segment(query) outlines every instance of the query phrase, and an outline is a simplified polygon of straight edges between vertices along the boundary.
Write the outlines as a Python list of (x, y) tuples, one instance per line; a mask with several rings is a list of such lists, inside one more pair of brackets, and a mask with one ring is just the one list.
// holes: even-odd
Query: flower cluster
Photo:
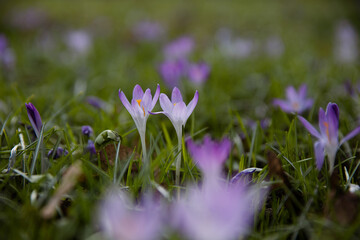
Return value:
[(189, 54), (193, 51), (194, 47), (194, 42), (192, 38), (188, 37), (181, 37), (177, 39), (165, 46), (164, 51), (165, 61), (160, 64), (159, 69), (160, 74), (167, 86), (171, 87), (179, 86), (180, 82), (182, 78), (187, 78), (196, 85), (201, 85), (207, 80), (210, 73), (210, 69), (209, 65), (204, 62), (194, 63), (189, 62), (188, 59)]

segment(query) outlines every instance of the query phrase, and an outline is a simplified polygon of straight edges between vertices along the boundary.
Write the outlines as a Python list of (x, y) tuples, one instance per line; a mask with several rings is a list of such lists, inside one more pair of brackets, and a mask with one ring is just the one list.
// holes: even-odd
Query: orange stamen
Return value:
[[(140, 105), (142, 101), (141, 99), (137, 99), (136, 101), (139, 105), (140, 108), (141, 106), (142, 105)], [(145, 116), (145, 110), (143, 105), (142, 108), (144, 114), (144, 118)]]
[(323, 122), (323, 123), (326, 128), (326, 134), (328, 138), (329, 139), (330, 139), (329, 130), (329, 126), (328, 122), (324, 121), (326, 122)]

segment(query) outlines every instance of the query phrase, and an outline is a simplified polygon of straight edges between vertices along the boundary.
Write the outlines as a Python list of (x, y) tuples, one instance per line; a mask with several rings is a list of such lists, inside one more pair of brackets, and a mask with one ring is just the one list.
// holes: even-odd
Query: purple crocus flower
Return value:
[(312, 107), (313, 103), (313, 99), (306, 98), (307, 88), (308, 87), (304, 84), (299, 88), (298, 93), (293, 86), (291, 86), (287, 87), (286, 92), (287, 100), (277, 99), (274, 100), (273, 103), (275, 106), (279, 106), (284, 112), (291, 113), (296, 113), (300, 114), (306, 110)]
[(196, 187), (188, 188), (188, 196), (177, 202), (174, 208), (173, 224), (179, 231), (190, 239), (200, 240), (207, 239), (221, 240), (225, 239), (229, 240), (234, 239), (238, 239), (245, 236), (251, 228), (254, 221), (254, 214), (258, 211), (261, 206), (265, 196), (265, 192), (258, 188), (247, 188), (241, 184), (228, 184), (225, 182), (218, 182), (218, 184), (203, 186), (200, 190)]
[(193, 111), (196, 106), (198, 101), (199, 95), (198, 91), (196, 91), (194, 97), (187, 106), (183, 100), (182, 95), (180, 91), (177, 87), (174, 87), (172, 92), (171, 101), (166, 94), (160, 93), (160, 105), (163, 111), (155, 113), (153, 114), (157, 114), (161, 113), (165, 115), (169, 118), (178, 134), (182, 132), (182, 126), (186, 127), (185, 126), (187, 120)]
[(210, 73), (210, 67), (205, 63), (201, 63), (197, 64), (190, 64), (188, 68), (188, 76), (190, 81), (194, 83), (199, 85), (204, 83), (207, 80)]
[(159, 73), (166, 84), (168, 86), (172, 88), (178, 85), (182, 77), (184, 77), (187, 73), (187, 68), (188, 64), (186, 60), (182, 59), (177, 59), (179, 60), (167, 60), (160, 64), (159, 69)]
[(136, 38), (137, 39), (143, 41), (147, 41), (149, 42), (157, 40), (163, 36), (164, 32), (164, 30), (160, 23), (151, 21), (141, 21), (136, 24), (133, 28), (133, 33)]
[(42, 127), (42, 123), (40, 115), (38, 111), (32, 103), (30, 102), (29, 104), (25, 103), (25, 104), (27, 111), (28, 117), (33, 128), (37, 137), (41, 136), (40, 135), (41, 129)]
[(91, 126), (87, 125), (83, 125), (85, 126), (82, 126), (82, 134), (88, 137), (93, 133), (93, 128), (92, 130)]
[(158, 205), (148, 200), (146, 203), (141, 206), (134, 206), (126, 195), (119, 191), (114, 191), (107, 195), (100, 207), (99, 212), (100, 226), (105, 233), (110, 239), (119, 240), (119, 239), (126, 240), (155, 240), (161, 238), (161, 232), (163, 225), (161, 212)]
[(360, 133), (360, 127), (358, 127), (343, 138), (339, 143), (338, 139), (339, 111), (337, 104), (330, 102), (327, 106), (326, 112), (320, 107), (319, 114), (319, 124), (320, 132), (317, 131), (307, 120), (300, 116), (298, 116), (300, 121), (309, 132), (319, 140), (314, 143), (314, 148), (317, 168), (320, 170), (322, 167), (324, 160), (325, 154), (327, 155), (329, 163), (329, 169), (330, 175), (333, 171), (336, 154), (338, 149), (342, 144), (355, 136)]
[[(194, 97), (187, 106), (184, 102), (180, 90), (176, 87), (172, 90), (171, 102), (166, 94), (160, 94), (160, 104), (163, 111), (151, 114), (158, 114), (162, 113), (168, 117), (172, 123), (175, 129), (178, 139), (178, 151), (181, 152), (182, 134), (182, 127), (185, 126), (187, 120), (193, 111), (196, 106), (198, 101), (199, 95), (198, 91), (196, 91)], [(176, 184), (179, 185), (180, 181), (181, 154), (181, 153), (177, 155), (176, 164)], [(180, 196), (179, 193), (178, 191), (178, 196)]]
[(166, 59), (185, 59), (192, 51), (194, 47), (194, 42), (192, 38), (187, 36), (185, 36), (177, 39), (165, 46), (164, 51), (163, 49), (164, 53)]
[(205, 136), (202, 144), (196, 145), (190, 138), (187, 142), (188, 151), (199, 167), (205, 176), (207, 178), (220, 176), (223, 163), (227, 160), (231, 149), (231, 141), (227, 138), (223, 138), (220, 142), (212, 141), (210, 135)]
[[(52, 149), (48, 152), (47, 156), (49, 158), (53, 156), (53, 159), (57, 159), (63, 156), (66, 156), (68, 154), (68, 151), (66, 149), (64, 149), (62, 147), (59, 147), (56, 149), (55, 154), (53, 153), (53, 149)], [(55, 155), (53, 156), (53, 154)]]
[(133, 97), (130, 104), (123, 91), (119, 90), (119, 97), (124, 106), (130, 114), (134, 121), (140, 135), (143, 150), (144, 158), (145, 159), (147, 158), (146, 153), (145, 137), (146, 127), (146, 123), (149, 116), (149, 112), (151, 112), (155, 105), (159, 97), (160, 91), (160, 86), (158, 85), (155, 93), (153, 99), (149, 87), (144, 93), (142, 89), (139, 85), (135, 85), (133, 92)]

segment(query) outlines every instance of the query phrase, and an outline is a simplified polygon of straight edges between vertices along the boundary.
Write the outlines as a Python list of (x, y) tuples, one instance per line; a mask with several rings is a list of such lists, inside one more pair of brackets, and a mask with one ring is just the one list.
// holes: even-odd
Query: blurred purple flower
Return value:
[(105, 199), (101, 204), (99, 210), (99, 219), (101, 228), (110, 239), (119, 240), (155, 240), (161, 238), (161, 232), (164, 225), (161, 214), (160, 207), (153, 202), (147, 200), (143, 206), (133, 206), (129, 198), (123, 193), (119, 191), (113, 191), (107, 195)]
[(188, 76), (190, 81), (194, 83), (199, 85), (204, 83), (207, 80), (210, 73), (210, 67), (205, 63), (200, 63), (196, 64), (190, 64), (188, 68)]
[(184, 59), (193, 51), (194, 45), (194, 41), (191, 37), (185, 36), (177, 39), (166, 45), (163, 51), (166, 59)]
[(9, 69), (13, 68), (15, 64), (15, 56), (12, 49), (8, 46), (8, 42), (6, 37), (2, 34), (0, 34), (0, 68), (1, 66), (2, 65)]
[(319, 124), (320, 132), (317, 131), (307, 120), (300, 116), (297, 116), (301, 122), (311, 135), (315, 136), (319, 140), (314, 143), (314, 149), (316, 161), (317, 168), (320, 170), (322, 167), (326, 153), (329, 163), (329, 169), (330, 175), (333, 171), (336, 154), (339, 147), (345, 142), (349, 140), (355, 136), (360, 133), (360, 127), (358, 127), (343, 138), (339, 143), (338, 139), (339, 117), (339, 109), (336, 103), (329, 103), (327, 106), (326, 112), (320, 107), (319, 114)]
[(61, 147), (58, 147), (55, 152), (54, 154), (53, 149), (52, 149), (48, 152), (47, 157), (50, 158), (53, 156), (53, 159), (57, 159), (63, 156), (66, 156), (68, 153), (69, 152)]
[(187, 142), (187, 147), (190, 154), (205, 176), (206, 178), (215, 177), (219, 177), (221, 174), (222, 165), (227, 159), (231, 150), (231, 141), (227, 138), (223, 138), (220, 142), (212, 141), (210, 135), (205, 135), (204, 139), (202, 144), (195, 144), (190, 138)]
[(162, 63), (161, 64), (159, 68), (159, 72), (162, 78), (168, 87), (172, 88), (179, 85), (179, 83), (182, 77), (184, 77), (187, 73), (187, 69), (188, 63), (186, 60), (182, 59), (177, 59), (179, 60), (166, 60)]
[(238, 59), (246, 58), (250, 56), (253, 52), (255, 47), (254, 45), (254, 41), (250, 39), (242, 38), (239, 37), (235, 39), (231, 39), (230, 34), (229, 36), (225, 36), (220, 38), (220, 42), (219, 49), (222, 54), (227, 57)]
[(19, 29), (27, 31), (28, 30), (37, 30), (41, 28), (47, 22), (48, 18), (48, 17), (45, 11), (39, 8), (34, 7), (30, 7), (22, 10), (17, 9), (11, 13), (10, 22), (11, 25)]
[(306, 110), (312, 107), (313, 103), (313, 99), (307, 98), (306, 99), (307, 90), (307, 86), (304, 84), (299, 88), (298, 93), (293, 86), (291, 86), (287, 87), (286, 92), (287, 99), (286, 100), (278, 99), (274, 99), (273, 103), (275, 106), (279, 106), (284, 112), (291, 113), (296, 113), (300, 114)]
[(2, 55), (3, 56), (4, 53), (8, 46), (6, 37), (2, 34), (0, 34), (0, 59)]
[(82, 126), (82, 134), (88, 137), (91, 135), (92, 135), (93, 131), (94, 130), (90, 127), (92, 126), (87, 125), (83, 125), (85, 126)]
[(86, 98), (86, 102), (91, 105), (95, 108), (100, 110), (101, 109), (105, 109), (106, 107), (106, 103), (101, 99), (97, 97), (93, 96), (90, 96)]
[(90, 154), (96, 155), (96, 149), (93, 141), (92, 140), (88, 140), (88, 143), (86, 147), (86, 151), (89, 152), (90, 152)]
[(163, 36), (164, 32), (164, 30), (160, 23), (151, 21), (141, 21), (136, 24), (133, 28), (133, 33), (136, 38), (137, 39), (141, 41), (149, 41), (149, 42), (158, 40), (159, 39)]
[(343, 63), (351, 63), (356, 61), (358, 57), (359, 53), (358, 44), (358, 34), (352, 25), (347, 21), (343, 20), (338, 23), (336, 27), (335, 33), (335, 37), (334, 56), (337, 61)]
[(249, 232), (254, 221), (254, 214), (258, 211), (261, 206), (265, 196), (265, 192), (256, 187), (252, 188), (247, 188), (240, 184), (228, 184), (224, 182), (220, 182), (214, 185), (210, 185), (206, 185), (199, 189), (197, 187), (189, 188), (187, 198), (182, 199), (176, 203), (174, 210), (173, 223), (176, 228), (190, 239), (201, 240), (205, 239), (220, 240), (227, 239), (225, 240), (238, 239), (245, 236)]
[(77, 30), (75, 31), (71, 31), (66, 35), (66, 39), (65, 40), (67, 45), (72, 51), (81, 55), (83, 55), (87, 53), (91, 47), (92, 45), (92, 40), (90, 34), (83, 30)]
[(25, 104), (27, 111), (28, 117), (33, 128), (37, 137), (39, 138), (42, 126), (42, 123), (40, 115), (38, 111), (32, 103), (30, 102), (29, 104), (25, 103)]

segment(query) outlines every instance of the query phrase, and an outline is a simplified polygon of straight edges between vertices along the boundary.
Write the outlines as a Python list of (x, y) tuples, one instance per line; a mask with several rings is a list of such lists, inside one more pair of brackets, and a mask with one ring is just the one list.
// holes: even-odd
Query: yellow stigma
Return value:
[[(141, 99), (137, 99), (136, 101), (139, 105), (140, 108), (141, 106), (142, 105), (140, 105), (142, 101)], [(143, 105), (142, 108), (144, 114), (144, 118), (145, 116), (145, 110)]]
[(172, 104), (175, 106), (176, 104), (177, 103)]
[(329, 140), (330, 140), (329, 130), (329, 126), (328, 122), (324, 121), (326, 122), (323, 122), (323, 123), (326, 128), (326, 134)]

